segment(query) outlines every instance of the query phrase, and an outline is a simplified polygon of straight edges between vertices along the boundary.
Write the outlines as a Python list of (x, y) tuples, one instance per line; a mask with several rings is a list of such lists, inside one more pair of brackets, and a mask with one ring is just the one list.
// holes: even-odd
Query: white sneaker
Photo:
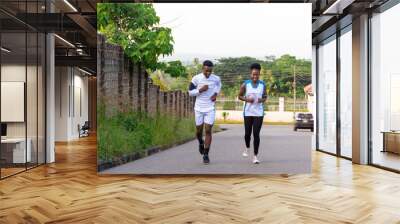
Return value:
[(257, 158), (257, 156), (254, 156), (253, 161), (254, 164), (259, 164), (260, 162)]
[(242, 156), (244, 157), (248, 157), (248, 149), (247, 148), (243, 151)]

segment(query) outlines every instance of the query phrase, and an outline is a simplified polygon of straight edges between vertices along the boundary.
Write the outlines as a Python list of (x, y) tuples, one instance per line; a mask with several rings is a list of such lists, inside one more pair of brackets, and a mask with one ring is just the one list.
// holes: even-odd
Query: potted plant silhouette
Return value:
[(228, 118), (229, 113), (225, 111), (223, 113), (222, 111), (222, 115), (225, 123), (227, 116)]

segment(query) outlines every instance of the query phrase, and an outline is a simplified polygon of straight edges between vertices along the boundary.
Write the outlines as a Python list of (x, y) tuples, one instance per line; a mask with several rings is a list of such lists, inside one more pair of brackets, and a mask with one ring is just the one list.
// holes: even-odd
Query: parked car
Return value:
[(310, 129), (313, 133), (314, 129), (314, 122), (313, 115), (310, 113), (296, 113), (295, 118), (294, 131), (297, 131), (297, 129)]

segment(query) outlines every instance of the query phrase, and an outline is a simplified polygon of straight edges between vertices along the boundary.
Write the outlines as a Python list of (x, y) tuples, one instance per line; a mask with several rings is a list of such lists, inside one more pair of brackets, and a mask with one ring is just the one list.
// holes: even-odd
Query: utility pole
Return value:
[(293, 66), (293, 77), (294, 75), (293, 84), (293, 94), (294, 96), (293, 95), (294, 103), (294, 114), (296, 111), (296, 68), (294, 64)]

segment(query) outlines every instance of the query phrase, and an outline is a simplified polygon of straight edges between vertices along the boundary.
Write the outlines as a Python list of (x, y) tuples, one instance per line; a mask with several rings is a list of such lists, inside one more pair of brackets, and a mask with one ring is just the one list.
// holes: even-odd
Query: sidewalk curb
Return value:
[(172, 144), (168, 144), (163, 146), (157, 146), (147, 149), (142, 153), (137, 152), (119, 157), (114, 158), (110, 161), (105, 161), (99, 160), (99, 164), (97, 166), (97, 171), (99, 172), (118, 166), (137, 160), (154, 154), (168, 149), (182, 144), (186, 143), (195, 139), (195, 137), (192, 137)]
[[(160, 152), (167, 150), (170, 148), (187, 143), (188, 142), (196, 139), (195, 137), (191, 137), (187, 139), (186, 139), (170, 144), (169, 144), (162, 146), (156, 146), (145, 150), (144, 153), (139, 153), (137, 152), (119, 157), (114, 158), (110, 161), (106, 161), (98, 160), (97, 171), (99, 172), (128, 163), (137, 160), (154, 154)], [(227, 130), (224, 128), (220, 128), (222, 129), (213, 133), (216, 133), (221, 132)]]

